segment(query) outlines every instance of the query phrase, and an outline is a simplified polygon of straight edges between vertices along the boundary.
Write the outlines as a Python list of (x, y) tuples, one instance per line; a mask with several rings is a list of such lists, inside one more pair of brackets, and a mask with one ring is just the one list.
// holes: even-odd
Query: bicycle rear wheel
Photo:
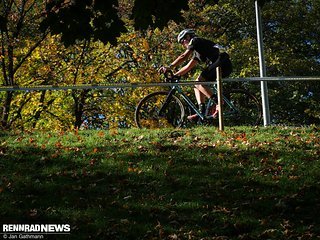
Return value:
[(262, 115), (262, 109), (260, 103), (255, 96), (244, 90), (240, 89), (234, 89), (225, 92), (224, 95), (231, 104), (225, 102), (223, 106), (224, 110), (225, 126), (253, 126), (257, 125), (261, 123)]
[[(152, 129), (163, 128), (174, 128), (179, 127), (183, 124), (184, 114), (185, 114), (183, 105), (181, 101), (177, 97), (173, 95), (167, 100), (168, 92), (155, 92), (148, 95), (141, 100), (138, 105), (135, 111), (135, 120), (137, 127), (142, 128)], [(165, 102), (166, 102), (165, 109), (161, 109)], [(159, 115), (160, 109), (161, 113)]]

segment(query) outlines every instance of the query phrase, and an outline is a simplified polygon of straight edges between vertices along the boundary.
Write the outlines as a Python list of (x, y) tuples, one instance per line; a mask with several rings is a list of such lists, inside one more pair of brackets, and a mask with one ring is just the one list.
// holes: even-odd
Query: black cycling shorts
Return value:
[[(229, 55), (225, 53), (221, 53), (223, 54), (220, 54), (220, 65), (222, 72), (222, 78), (228, 77), (231, 74), (232, 70), (232, 64), (230, 60)], [(216, 75), (216, 68), (214, 67), (210, 69), (210, 66), (208, 67), (202, 71), (201, 76), (202, 77), (203, 77), (205, 81), (216, 81), (217, 76)]]

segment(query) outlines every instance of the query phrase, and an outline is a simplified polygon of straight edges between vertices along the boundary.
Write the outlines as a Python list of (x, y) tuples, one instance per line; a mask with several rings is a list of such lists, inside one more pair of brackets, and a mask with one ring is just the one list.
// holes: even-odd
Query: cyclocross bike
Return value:
[[(205, 114), (202, 114), (191, 99), (187, 95), (179, 85), (170, 86), (169, 91), (160, 91), (151, 93), (142, 99), (138, 104), (135, 111), (135, 122), (137, 127), (150, 129), (159, 128), (165, 128), (172, 127), (174, 128), (188, 126), (190, 123), (186, 116), (196, 113), (199, 118), (198, 124), (209, 124), (214, 122), (214, 118), (213, 118), (210, 110), (218, 104), (211, 99), (207, 100)], [(230, 90), (225, 90), (222, 95), (223, 101), (223, 115), (226, 126), (245, 125), (257, 125), (261, 122), (262, 116), (262, 110), (261, 105), (257, 98), (246, 90), (244, 89), (232, 89)], [(175, 83), (179, 82), (179, 78), (173, 76), (172, 72), (165, 74), (165, 81)], [(213, 90), (216, 95), (217, 93), (217, 89), (214, 83)]]

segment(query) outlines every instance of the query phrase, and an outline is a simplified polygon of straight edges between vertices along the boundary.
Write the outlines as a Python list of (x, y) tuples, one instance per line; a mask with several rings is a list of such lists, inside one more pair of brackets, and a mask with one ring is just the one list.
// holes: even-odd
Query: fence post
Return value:
[(219, 124), (219, 129), (220, 131), (224, 131), (223, 113), (223, 107), (222, 90), (222, 76), (221, 67), (217, 67), (216, 69), (217, 83), (217, 88), (218, 106)]
[[(263, 37), (262, 28), (261, 11), (261, 7), (258, 2), (259, 1), (255, 0), (256, 17), (257, 27), (257, 33), (258, 49), (259, 57), (260, 73), (260, 77), (266, 77), (266, 70), (264, 54)], [(262, 106), (263, 114), (264, 126), (266, 126), (270, 125), (270, 115), (269, 102), (268, 91), (267, 82), (265, 81), (261, 81), (261, 88)]]

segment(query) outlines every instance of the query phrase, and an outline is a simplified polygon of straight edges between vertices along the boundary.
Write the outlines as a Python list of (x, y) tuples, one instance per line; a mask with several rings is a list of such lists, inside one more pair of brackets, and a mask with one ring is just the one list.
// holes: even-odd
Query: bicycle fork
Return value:
[(171, 99), (173, 98), (171, 97), (175, 94), (176, 90), (174, 86), (169, 92), (164, 102), (159, 111), (159, 116), (162, 116), (162, 114), (169, 104)]

